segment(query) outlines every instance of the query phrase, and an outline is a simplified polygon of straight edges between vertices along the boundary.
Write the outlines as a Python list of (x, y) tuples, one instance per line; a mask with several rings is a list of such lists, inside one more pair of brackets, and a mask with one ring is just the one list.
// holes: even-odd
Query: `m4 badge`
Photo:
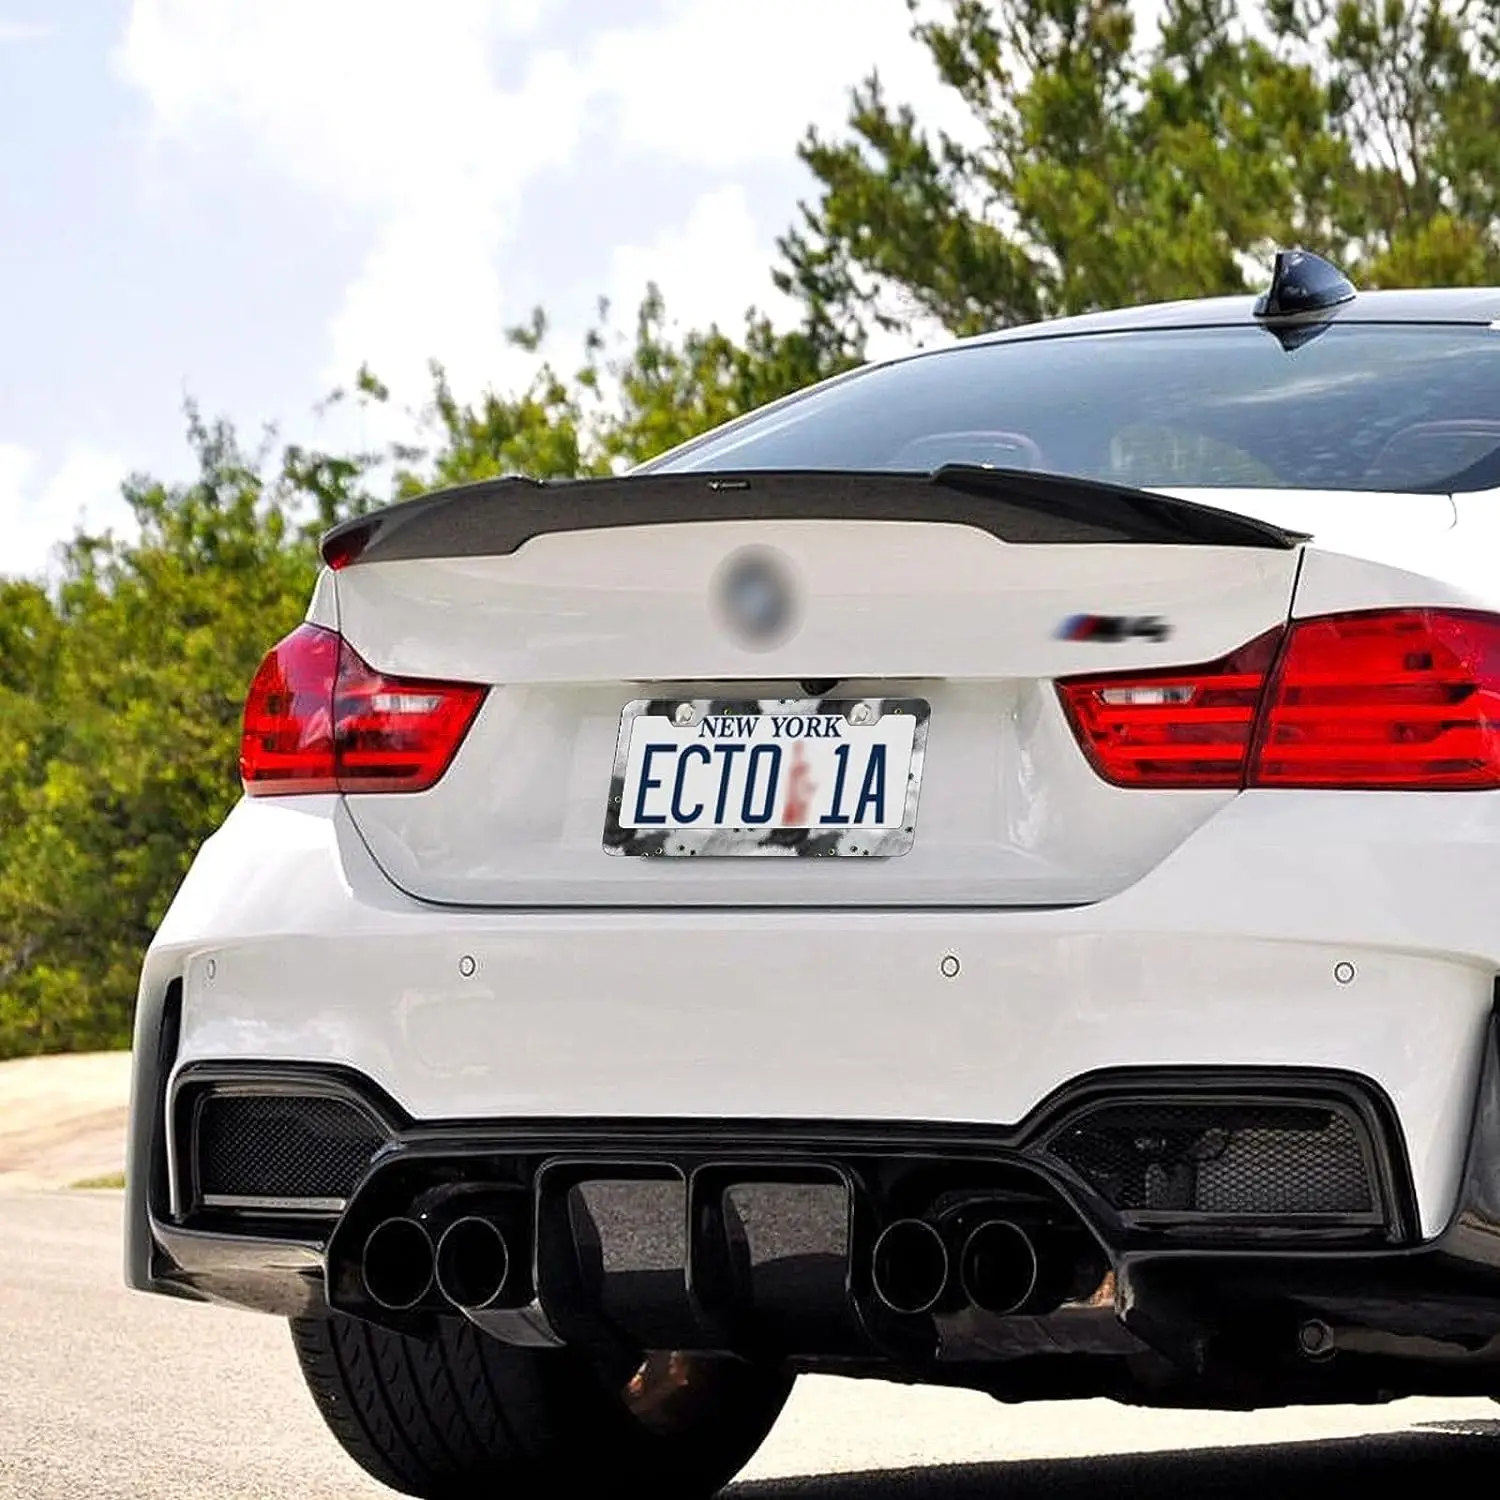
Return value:
[(1114, 616), (1079, 614), (1067, 618), (1057, 629), (1057, 638), (1068, 641), (1114, 641), (1141, 640), (1164, 641), (1170, 637), (1172, 627), (1159, 616)]

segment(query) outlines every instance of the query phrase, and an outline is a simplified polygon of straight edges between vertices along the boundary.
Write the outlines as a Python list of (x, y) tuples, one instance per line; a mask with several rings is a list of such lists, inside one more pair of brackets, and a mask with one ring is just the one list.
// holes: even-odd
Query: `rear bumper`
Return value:
[[(1370, 1223), (1318, 1228), (1286, 1221), (1237, 1226), (1119, 1213), (1048, 1149), (1103, 1101), (1159, 1094), (1171, 1081), (1161, 1076), (1113, 1077), (1068, 1090), (1016, 1130), (740, 1121), (416, 1122), (386, 1117), (392, 1134), (338, 1217), (301, 1227), (190, 1209), (179, 1217), (150, 1213), (154, 1288), (299, 1317), (334, 1307), (419, 1333), (442, 1299), (434, 1288), (412, 1312), (392, 1314), (369, 1304), (359, 1258), (374, 1225), (426, 1203), (434, 1229), (479, 1205), (505, 1225), (518, 1261), (517, 1294), (470, 1316), (495, 1337), (532, 1346), (703, 1348), (789, 1358), (806, 1368), (898, 1371), (1018, 1396), (1098, 1394), (1162, 1404), (1235, 1405), (1385, 1399), (1388, 1394), (1492, 1393), (1500, 1383), (1500, 1030), (1490, 1025), (1453, 1222), (1432, 1242), (1415, 1241), (1392, 1115), (1355, 1080), (1183, 1076), (1172, 1087), (1220, 1101), (1263, 1087), (1348, 1106), (1371, 1142), (1381, 1204)], [(992, 1315), (957, 1298), (914, 1316), (893, 1316), (872, 1290), (872, 1244), (936, 1182), (1010, 1195), (1016, 1219), (1086, 1227), (1085, 1280), (1032, 1315)], [(303, 1090), (312, 1078), (355, 1096), (359, 1081), (314, 1070), (260, 1070), (260, 1081)], [(218, 1070), (189, 1070), (185, 1097), (222, 1079)], [(1041, 1216), (1020, 1201), (1034, 1192)]]
[(196, 1064), (336, 1064), (367, 1080), (410, 1121), (643, 1120), (870, 1121), (1014, 1128), (1074, 1081), (1105, 1069), (1204, 1067), (1338, 1072), (1364, 1080), (1391, 1105), (1408, 1165), (1416, 1232), (1436, 1237), (1454, 1214), (1500, 951), (1489, 899), (1500, 820), (1497, 797), (1242, 795), (1125, 894), (1089, 907), (1057, 910), (718, 910), (456, 911), (417, 903), (392, 887), (374, 864), (336, 797), (242, 804), (200, 853), (146, 959), (138, 1009), (129, 1163), (128, 1279), (153, 1285), (149, 1212), (171, 1213), (166, 1198), (147, 1199), (165, 1144), (161, 1106), (169, 1081)]

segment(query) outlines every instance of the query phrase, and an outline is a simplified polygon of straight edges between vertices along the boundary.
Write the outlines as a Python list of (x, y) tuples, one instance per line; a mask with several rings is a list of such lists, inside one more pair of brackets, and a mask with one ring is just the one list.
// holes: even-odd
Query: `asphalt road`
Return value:
[[(283, 1326), (273, 1319), (129, 1294), (121, 1287), (118, 1193), (0, 1193), (0, 1497), (84, 1500), (354, 1500), (390, 1494), (364, 1478), (321, 1427), (294, 1365)], [(735, 1493), (735, 1500), (990, 1500), (1098, 1500), (1189, 1500), (1208, 1495), (1236, 1500), (1320, 1500), (1406, 1486), (1432, 1494), (1489, 1491), (1500, 1454), (1500, 1408), (1484, 1401), (1410, 1402), (1391, 1407), (1235, 1415), (1138, 1412), (1097, 1402), (1004, 1408), (981, 1396), (828, 1380), (803, 1380), (778, 1428)]]

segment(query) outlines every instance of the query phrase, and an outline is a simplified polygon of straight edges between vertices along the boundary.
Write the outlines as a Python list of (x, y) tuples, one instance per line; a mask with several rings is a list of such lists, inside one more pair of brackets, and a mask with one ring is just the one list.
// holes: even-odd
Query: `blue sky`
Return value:
[[(891, 90), (939, 123), (958, 123), (922, 49), (909, 40), (906, 0), (75, 0), (0, 0), (0, 572), (35, 571), (82, 517), (95, 526), (120, 522), (119, 479), (129, 470), (184, 471), (181, 408), (187, 394), (253, 432), (267, 420), (298, 439), (383, 438), (402, 435), (431, 357), (446, 363), (461, 393), (523, 381), (528, 367), (500, 336), (539, 302), (553, 315), (552, 349), (567, 362), (603, 293), (627, 316), (652, 278), (683, 323), (735, 322), (750, 302), (783, 313), (768, 276), (776, 239), (812, 186), (794, 151), (808, 122), (837, 127), (850, 85), (878, 65)], [(311, 406), (368, 360), (399, 398), (372, 429), (318, 429)]]

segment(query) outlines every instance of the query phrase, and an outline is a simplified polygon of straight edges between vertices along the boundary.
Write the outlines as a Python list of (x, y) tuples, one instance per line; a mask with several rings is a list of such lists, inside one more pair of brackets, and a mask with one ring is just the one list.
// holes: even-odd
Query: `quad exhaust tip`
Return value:
[(960, 1283), (970, 1303), (983, 1311), (1003, 1315), (1017, 1312), (1027, 1305), (1036, 1292), (1040, 1273), (1040, 1266), (1035, 1244), (1027, 1232), (1012, 1221), (997, 1219), (984, 1222), (974, 1229), (965, 1242), (960, 1258)]
[[(435, 1244), (424, 1225), (412, 1217), (395, 1216), (378, 1223), (366, 1239), (359, 1271), (371, 1300), (388, 1311), (408, 1311), (420, 1303), (434, 1286), (451, 1306), (467, 1313), (491, 1308), (504, 1295), (513, 1267), (505, 1232), (489, 1218), (469, 1214), (450, 1223)], [(891, 1222), (876, 1239), (872, 1259), (872, 1286), (878, 1300), (893, 1313), (911, 1317), (932, 1311), (950, 1290), (954, 1269), (943, 1232), (927, 1219), (907, 1218)], [(982, 1221), (966, 1238), (958, 1258), (957, 1281), (968, 1304), (983, 1311), (1004, 1316), (1022, 1310), (1036, 1297), (1042, 1269), (1035, 1242), (1025, 1229), (1008, 1219)]]
[(426, 1229), (415, 1219), (397, 1216), (378, 1223), (366, 1240), (360, 1268), (366, 1291), (376, 1304), (389, 1311), (405, 1311), (414, 1307), (426, 1296), (434, 1278), (434, 1249)]
[(938, 1229), (924, 1219), (908, 1218), (893, 1222), (882, 1231), (874, 1246), (872, 1273), (873, 1286), (877, 1297), (891, 1311), (905, 1315), (915, 1315), (929, 1311), (939, 1302), (949, 1282), (950, 1266), (947, 1247)]
[(478, 1311), (492, 1306), (502, 1295), (509, 1279), (511, 1259), (505, 1235), (491, 1220), (477, 1216), (467, 1216), (454, 1221), (441, 1235), (435, 1253), (434, 1275), (439, 1292), (449, 1303), (463, 1311)]

